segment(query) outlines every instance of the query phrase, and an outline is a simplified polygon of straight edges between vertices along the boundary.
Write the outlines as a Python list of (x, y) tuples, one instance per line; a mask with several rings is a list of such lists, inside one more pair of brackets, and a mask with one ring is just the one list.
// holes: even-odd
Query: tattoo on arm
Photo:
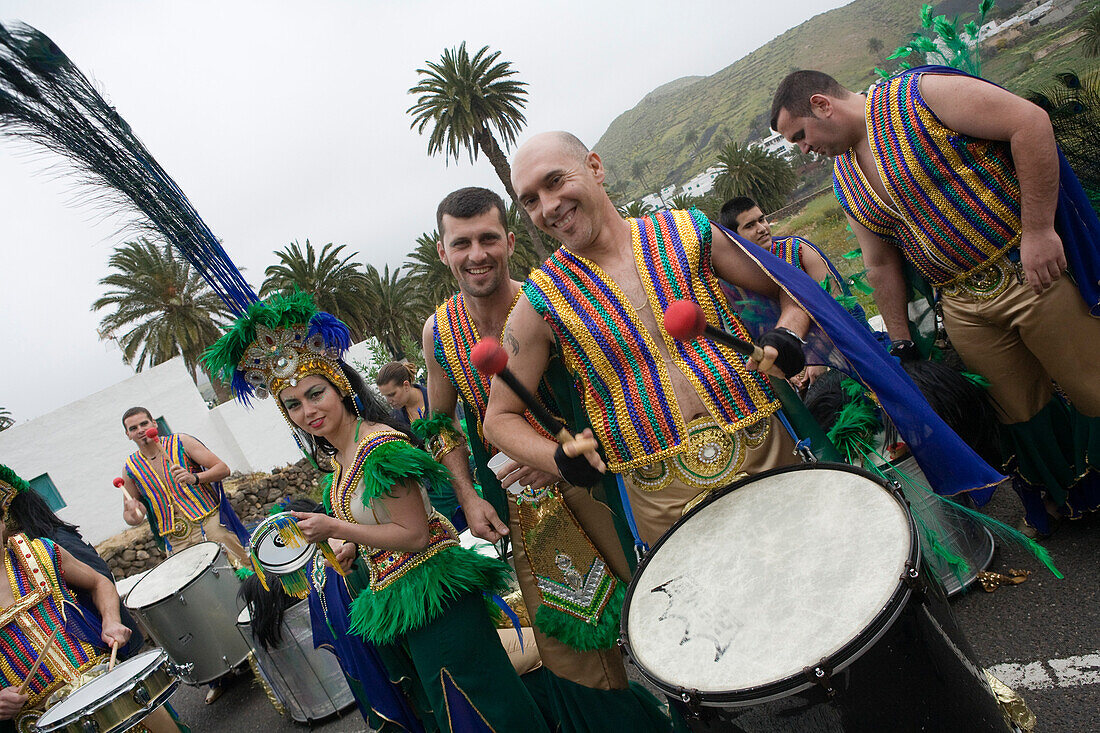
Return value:
[(509, 349), (513, 356), (518, 355), (520, 346), (518, 340), (512, 332), (510, 327), (506, 327), (503, 337), (505, 344)]

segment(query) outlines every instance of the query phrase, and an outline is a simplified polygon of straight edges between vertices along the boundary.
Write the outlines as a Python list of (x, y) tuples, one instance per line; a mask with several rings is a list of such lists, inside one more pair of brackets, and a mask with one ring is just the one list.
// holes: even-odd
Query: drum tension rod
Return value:
[(924, 580), (919, 569), (910, 561), (906, 561), (905, 566), (905, 570), (899, 580), (908, 587), (911, 591), (919, 593), (925, 591)]
[(685, 707), (687, 717), (691, 719), (699, 719), (701, 708), (699, 701), (699, 691), (695, 688), (688, 690), (682, 688), (679, 696)]
[(836, 690), (831, 681), (832, 668), (827, 658), (822, 658), (816, 665), (805, 667), (803, 671), (804, 676), (812, 683), (821, 687), (830, 699), (835, 696)]

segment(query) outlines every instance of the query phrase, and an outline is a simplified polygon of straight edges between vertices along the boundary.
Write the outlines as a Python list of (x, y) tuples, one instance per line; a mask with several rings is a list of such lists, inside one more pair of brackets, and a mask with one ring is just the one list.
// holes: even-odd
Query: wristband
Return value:
[(562, 478), (571, 485), (586, 488), (593, 487), (602, 481), (603, 474), (591, 465), (588, 460), (583, 454), (575, 457), (570, 457), (565, 454), (563, 446), (559, 444), (554, 455), (555, 463)]
[(771, 346), (776, 349), (778, 353), (775, 364), (787, 378), (797, 375), (805, 368), (805, 358), (802, 347), (803, 343), (800, 338), (788, 329), (778, 328), (764, 334), (756, 341), (760, 347)]

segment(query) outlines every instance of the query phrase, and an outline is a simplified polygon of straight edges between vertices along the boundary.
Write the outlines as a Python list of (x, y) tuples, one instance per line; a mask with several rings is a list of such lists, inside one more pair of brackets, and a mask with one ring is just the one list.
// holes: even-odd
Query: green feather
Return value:
[(426, 441), (430, 438), (434, 437), (445, 431), (455, 432), (453, 420), (451, 416), (441, 411), (434, 411), (429, 416), (416, 419), (412, 421), (411, 428), (414, 435), (422, 441)]
[(243, 581), (249, 577), (255, 575), (254, 571), (249, 568), (243, 566), (235, 569), (235, 575), (239, 580)]
[(536, 613), (535, 624), (540, 631), (561, 641), (574, 649), (583, 651), (614, 648), (621, 630), (619, 625), (621, 609), (625, 599), (625, 586), (620, 582), (616, 582), (616, 586), (608, 600), (607, 604), (595, 624), (586, 623), (577, 617), (546, 605), (540, 605)]
[(442, 490), (450, 484), (451, 476), (447, 468), (434, 460), (429, 454), (403, 440), (391, 440), (373, 448), (363, 464), (362, 479), (364, 487), (363, 497), (364, 507), (372, 499), (390, 492), (394, 484), (408, 480), (425, 481), (430, 491)]
[(406, 632), (420, 628), (438, 618), (450, 602), (470, 592), (502, 593), (508, 591), (511, 569), (504, 563), (461, 547), (453, 546), (441, 551), (377, 592), (365, 588), (353, 600), (349, 613), (350, 631), (375, 644), (389, 644)]
[(13, 470), (4, 464), (0, 464), (0, 481), (9, 485), (18, 493), (31, 490), (29, 483), (16, 474)]

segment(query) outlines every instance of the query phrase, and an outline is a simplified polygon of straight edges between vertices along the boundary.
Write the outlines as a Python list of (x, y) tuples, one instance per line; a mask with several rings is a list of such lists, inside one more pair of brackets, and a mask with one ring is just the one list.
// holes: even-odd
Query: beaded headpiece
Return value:
[(0, 464), (0, 513), (6, 513), (11, 502), (15, 497), (19, 493), (30, 490), (30, 485), (6, 465)]
[(340, 358), (350, 345), (350, 332), (344, 323), (331, 314), (318, 311), (309, 293), (297, 292), (287, 296), (275, 295), (265, 300), (251, 304), (229, 331), (204, 353), (202, 359), (211, 372), (230, 385), (237, 399), (248, 405), (252, 396), (262, 399), (274, 395), (309, 375), (321, 375), (336, 386), (344, 396), (353, 394), (353, 390), (339, 363)]

